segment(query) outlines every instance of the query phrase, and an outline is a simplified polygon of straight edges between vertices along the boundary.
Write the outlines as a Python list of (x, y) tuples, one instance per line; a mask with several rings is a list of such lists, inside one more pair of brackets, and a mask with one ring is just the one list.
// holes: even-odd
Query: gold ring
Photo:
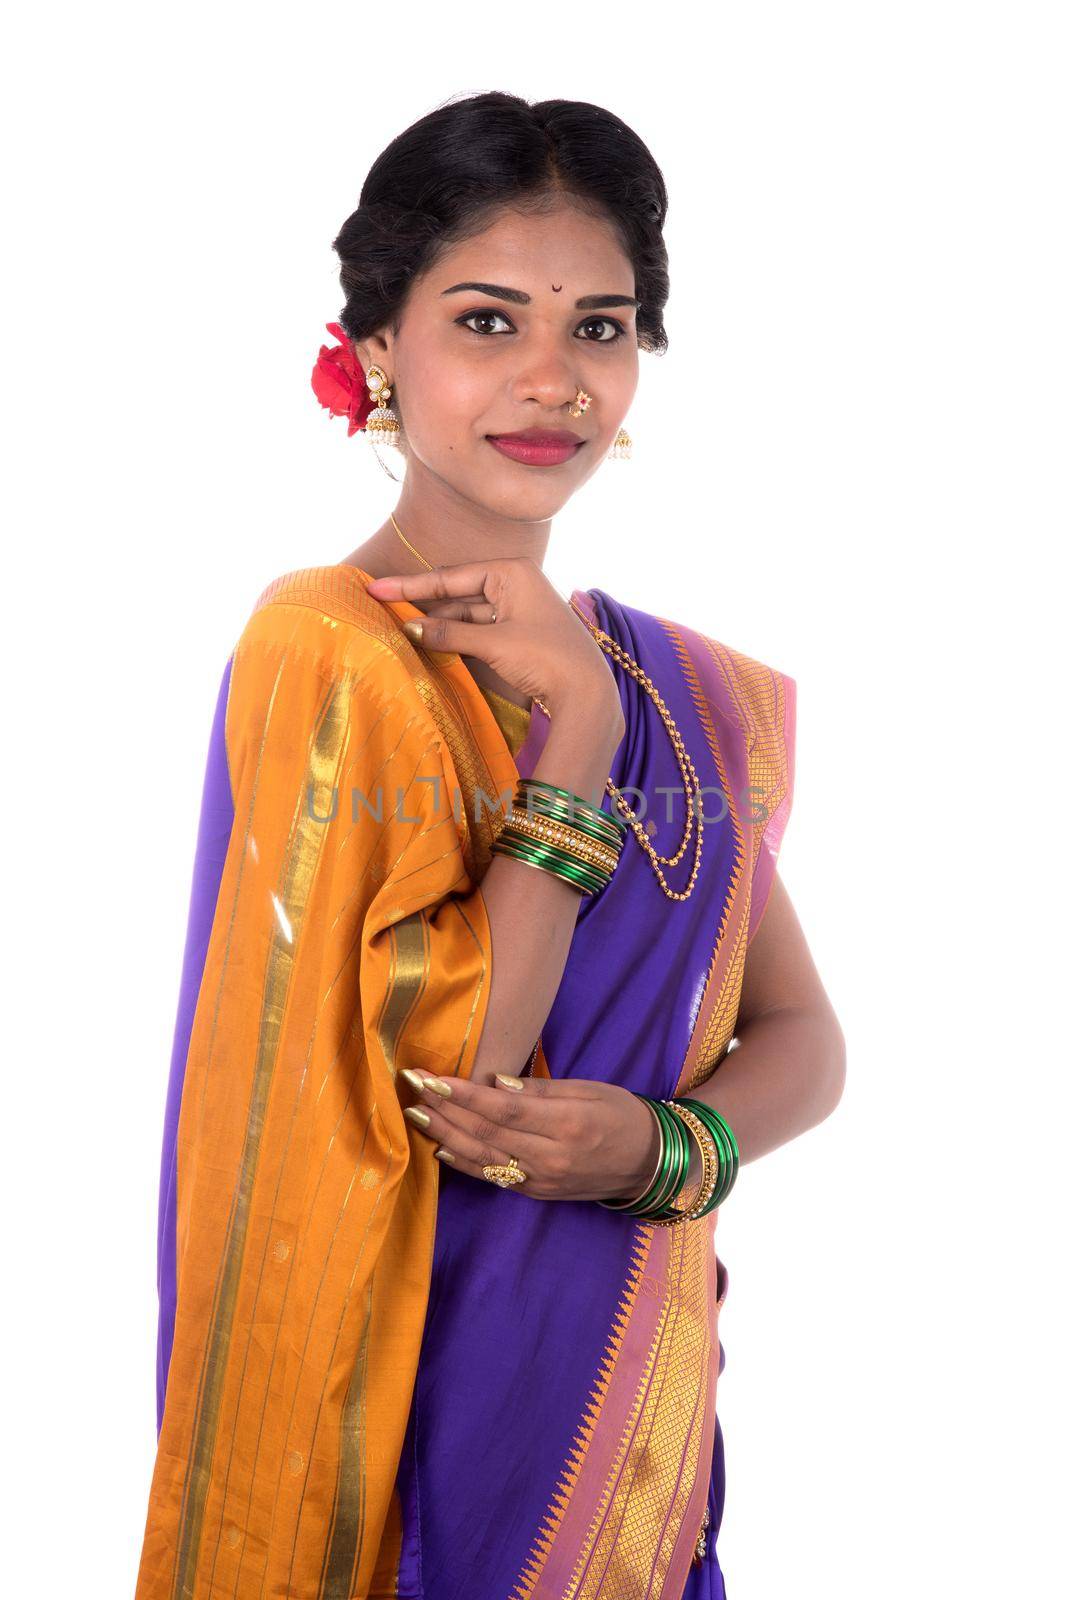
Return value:
[(483, 1166), (482, 1171), (487, 1181), (495, 1183), (499, 1186), (507, 1188), (520, 1184), (525, 1181), (528, 1175), (520, 1168), (516, 1158), (512, 1157), (506, 1166), (498, 1164), (490, 1164)]

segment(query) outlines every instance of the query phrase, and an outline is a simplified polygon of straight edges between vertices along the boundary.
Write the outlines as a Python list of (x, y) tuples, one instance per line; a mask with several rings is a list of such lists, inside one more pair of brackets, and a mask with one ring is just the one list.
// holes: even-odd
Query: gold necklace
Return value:
[[(693, 890), (699, 869), (703, 844), (703, 814), (701, 805), (694, 802), (700, 795), (700, 778), (675, 722), (661, 696), (649, 676), (621, 645), (597, 625), (590, 622), (581, 609), (568, 602), (604, 651), (638, 682), (653, 701), (668, 733), (678, 763), (686, 800), (686, 824), (682, 841), (673, 856), (657, 853), (641, 821), (610, 778), (605, 787), (613, 798), (620, 813), (629, 824), (641, 848), (647, 855), (665, 895), (677, 901), (685, 901)], [(666, 882), (661, 865), (675, 866), (681, 860), (694, 827), (696, 817), (695, 857), (689, 880), (684, 891), (674, 891)], [(434, 568), (412, 545), (400, 529), (391, 512), (390, 519), (396, 532), (409, 551), (430, 571)], [(533, 697), (548, 715), (542, 702)]]
[(398, 536), (411, 553), (429, 570), (433, 570), (431, 563), (427, 562), (423, 556), (419, 553), (405, 536), (399, 527), (394, 516), (390, 512), (390, 519)]

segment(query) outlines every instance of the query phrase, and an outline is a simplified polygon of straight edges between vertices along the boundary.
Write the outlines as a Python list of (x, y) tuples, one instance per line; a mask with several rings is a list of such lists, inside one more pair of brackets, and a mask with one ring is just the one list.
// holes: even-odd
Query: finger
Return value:
[(402, 1075), (419, 1095), (419, 1102), (440, 1100), (447, 1107), (461, 1106), (509, 1129), (557, 1139), (559, 1123), (569, 1101), (594, 1098), (603, 1086), (589, 1080), (573, 1079), (554, 1080), (542, 1077), (517, 1077), (504, 1073), (495, 1075), (498, 1081), (486, 1083), (455, 1076), (437, 1076), (424, 1069), (402, 1069)]
[(496, 620), (496, 608), (482, 596), (462, 600), (440, 601), (429, 601), (425, 604), (434, 608), (428, 615), (451, 618), (481, 625), (489, 624)]
[[(446, 1145), (439, 1145), (433, 1153), (440, 1163), (479, 1181), (501, 1187), (515, 1188), (532, 1198), (551, 1198), (545, 1182), (533, 1177), (527, 1168), (520, 1162), (521, 1169), (526, 1175), (523, 1181), (517, 1184), (508, 1183), (498, 1184), (495, 1179), (487, 1177), (483, 1168), (489, 1164), (468, 1159)], [(496, 1158), (493, 1164), (507, 1168), (509, 1164), (508, 1158)]]
[(429, 651), (475, 656), (493, 666), (493, 659), (499, 652), (501, 618), (499, 614), (494, 626), (487, 626), (488, 619), (483, 622), (468, 622), (437, 615), (429, 615), (416, 619), (406, 619), (401, 625), (408, 638), (414, 643)]
[[(490, 1164), (506, 1165), (513, 1156), (525, 1171), (537, 1170), (538, 1151), (524, 1148), (530, 1141), (523, 1135), (509, 1135), (507, 1131), (481, 1118), (466, 1117), (462, 1127), (455, 1117), (422, 1103), (419, 1107), (406, 1107), (405, 1115), (411, 1126), (430, 1140), (443, 1145), (454, 1155), (481, 1173), (481, 1168)], [(421, 1112), (427, 1121), (413, 1116), (412, 1112)], [(547, 1147), (547, 1141), (539, 1140), (539, 1144)]]
[[(524, 1126), (551, 1128), (555, 1111), (550, 1110), (540, 1119), (534, 1108), (534, 1103), (550, 1105), (568, 1100), (598, 1099), (607, 1087), (599, 1081), (574, 1078), (555, 1079), (541, 1076), (517, 1077), (503, 1072), (495, 1074), (495, 1081), (490, 1084), (452, 1076), (437, 1077), (424, 1068), (413, 1074), (424, 1082), (443, 1084), (465, 1104), (493, 1114), (493, 1108), (499, 1104), (496, 1098), (502, 1091), (526, 1096)], [(512, 1087), (515, 1083), (522, 1085), (518, 1091)]]
[(560, 1100), (555, 1111), (547, 1098), (526, 1086), (520, 1090), (474, 1083), (457, 1077), (436, 1077), (428, 1072), (403, 1069), (402, 1075), (416, 1092), (415, 1101), (421, 1108), (438, 1113), (444, 1121), (485, 1142), (499, 1143), (503, 1140), (510, 1147), (522, 1141), (524, 1152), (533, 1159), (546, 1154), (550, 1145), (559, 1140), (563, 1120)]
[(499, 593), (503, 579), (496, 564), (491, 561), (441, 566), (416, 574), (391, 575), (371, 580), (367, 585), (367, 592), (380, 599), (405, 599), (416, 603), (426, 599), (449, 599), (482, 592), (490, 598)]
[(440, 608), (466, 603), (479, 603), (486, 604), (490, 603), (484, 593), (480, 592), (462, 596), (456, 596), (441, 600), (428, 599), (422, 602), (419, 609)]

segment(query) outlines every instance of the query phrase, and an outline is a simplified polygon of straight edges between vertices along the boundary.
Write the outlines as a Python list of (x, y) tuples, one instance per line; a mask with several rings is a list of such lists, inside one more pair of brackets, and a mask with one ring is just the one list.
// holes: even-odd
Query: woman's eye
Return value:
[[(606, 343), (617, 342), (626, 336), (626, 330), (623, 325), (614, 319), (595, 317), (586, 320), (581, 326), (585, 328), (592, 328), (599, 331), (595, 332), (590, 342), (602, 342)], [(601, 338), (601, 333), (607, 329), (613, 330), (613, 336), (609, 338)]]
[[(497, 311), (491, 310), (482, 310), (470, 313), (459, 319), (460, 325), (469, 326), (475, 321), (484, 323), (499, 320), (510, 326), (507, 318)], [(484, 335), (491, 335), (495, 330), (477, 327), (472, 327), (471, 331)]]
[[(473, 332), (484, 337), (494, 336), (500, 331), (515, 331), (510, 321), (504, 314), (492, 309), (485, 309), (471, 312), (458, 319), (458, 325), (468, 327)], [(614, 318), (593, 317), (580, 324), (580, 329), (593, 330), (579, 335), (591, 342), (608, 343), (619, 342), (627, 337), (626, 327)], [(491, 326), (495, 322), (503, 324), (503, 330)]]

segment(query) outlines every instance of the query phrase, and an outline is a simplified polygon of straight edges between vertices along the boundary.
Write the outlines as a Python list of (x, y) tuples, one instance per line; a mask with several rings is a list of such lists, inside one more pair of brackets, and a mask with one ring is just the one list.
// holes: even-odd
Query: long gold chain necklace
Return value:
[[(568, 602), (604, 651), (638, 682), (653, 701), (664, 724), (677, 759), (686, 800), (686, 825), (681, 844), (672, 856), (657, 853), (641, 821), (610, 778), (606, 786), (620, 813), (630, 826), (640, 846), (648, 857), (665, 895), (676, 901), (685, 901), (693, 890), (699, 869), (703, 844), (703, 812), (700, 802), (700, 779), (677, 726), (659, 692), (645, 671), (616, 640), (586, 617), (580, 608)], [(695, 826), (696, 819), (695, 857), (689, 880), (684, 891), (675, 891), (667, 883), (660, 865), (675, 866), (681, 860)], [(405, 537), (391, 512), (390, 519), (396, 532), (407, 549), (430, 571), (434, 568)], [(539, 699), (538, 704), (550, 715)]]

